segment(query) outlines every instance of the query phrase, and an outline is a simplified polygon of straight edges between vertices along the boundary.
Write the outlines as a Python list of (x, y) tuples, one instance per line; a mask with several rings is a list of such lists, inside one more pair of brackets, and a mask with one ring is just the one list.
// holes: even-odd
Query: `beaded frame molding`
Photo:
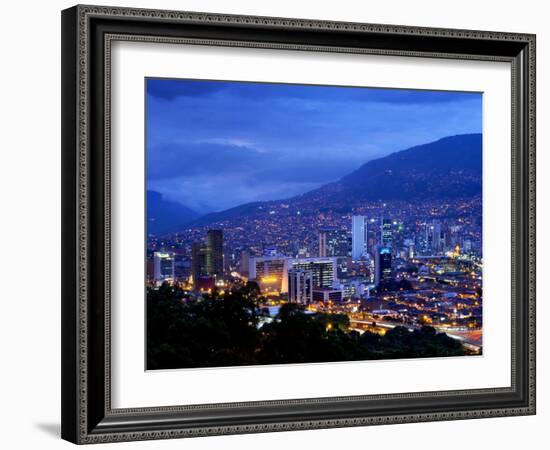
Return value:
[[(77, 444), (338, 427), (535, 414), (535, 35), (523, 34), (309, 20), (77, 5), (62, 12), (62, 437)], [(387, 55), (510, 62), (512, 70), (512, 174), (512, 263), (512, 357), (511, 386), (501, 388), (234, 403), (124, 409), (112, 409), (111, 404), (110, 307), (110, 180), (110, 86), (111, 44), (115, 41), (129, 41), (256, 48)]]

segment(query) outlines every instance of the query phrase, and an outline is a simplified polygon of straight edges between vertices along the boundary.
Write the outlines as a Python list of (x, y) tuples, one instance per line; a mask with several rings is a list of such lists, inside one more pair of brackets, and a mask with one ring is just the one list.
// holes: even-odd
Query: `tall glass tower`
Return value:
[(206, 240), (206, 272), (211, 276), (223, 276), (223, 234), (222, 230), (208, 230)]
[(388, 281), (392, 279), (392, 262), (391, 249), (387, 247), (383, 247), (379, 246), (376, 251), (375, 264), (375, 283), (377, 286), (382, 282)]
[(381, 224), (381, 242), (382, 246), (391, 248), (393, 243), (393, 238), (392, 221), (389, 219), (382, 219)]
[(352, 216), (352, 259), (356, 261), (361, 259), (362, 257), (366, 255), (367, 249), (367, 220), (365, 216)]

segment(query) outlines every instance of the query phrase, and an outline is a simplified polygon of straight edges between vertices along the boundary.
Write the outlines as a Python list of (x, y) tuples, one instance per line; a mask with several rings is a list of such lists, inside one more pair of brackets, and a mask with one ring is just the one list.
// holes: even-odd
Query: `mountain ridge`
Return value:
[(411, 200), (419, 197), (439, 199), (473, 196), (481, 190), (482, 159), (482, 134), (461, 134), (442, 138), (432, 142), (411, 147), (367, 162), (354, 171), (335, 182), (330, 183), (302, 195), (306, 197), (321, 193), (336, 195), (350, 199), (375, 201), (380, 200)]
[(203, 226), (211, 223), (229, 220), (242, 215), (265, 214), (270, 206), (283, 203), (299, 206), (326, 208), (338, 208), (351, 209), (360, 204), (369, 201), (381, 201), (426, 199), (443, 200), (447, 198), (467, 198), (481, 193), (482, 181), (482, 135), (478, 133), (448, 136), (435, 141), (407, 148), (367, 162), (335, 182), (328, 183), (316, 189), (294, 197), (278, 200), (249, 202), (223, 211), (208, 214), (188, 221), (187, 227)]
[(199, 214), (190, 208), (179, 203), (164, 199), (162, 194), (153, 190), (147, 190), (147, 201), (146, 205), (147, 215), (147, 234), (160, 234), (175, 231), (179, 228), (185, 226), (188, 222), (198, 218)]

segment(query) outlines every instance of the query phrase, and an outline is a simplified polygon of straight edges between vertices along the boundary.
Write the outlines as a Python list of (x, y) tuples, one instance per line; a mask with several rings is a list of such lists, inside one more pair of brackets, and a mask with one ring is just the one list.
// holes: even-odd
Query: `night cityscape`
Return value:
[[(201, 154), (195, 141), (181, 147), (182, 177), (166, 176), (155, 164), (166, 147), (158, 144), (157, 124), (163, 120), (149, 120), (146, 266), (147, 302), (147, 368), (152, 369), (396, 358), (478, 355), (482, 354), (482, 141), (477, 124), (481, 116), (481, 104), (477, 94), (457, 94), (442, 101), (436, 96), (450, 93), (424, 92), (413, 98), (397, 90), (374, 90), (376, 95), (358, 101), (404, 108), (434, 106), (433, 119), (426, 114), (424, 128), (441, 119), (436, 108), (445, 107), (451, 122), (453, 107), (462, 115), (465, 108), (477, 118), (464, 133), (450, 134), (403, 148), (394, 147), (358, 156), (358, 162), (348, 169), (349, 154), (340, 166), (332, 159), (327, 166), (339, 167), (340, 173), (328, 174), (333, 169), (307, 164), (301, 169), (324, 172), (320, 180), (305, 180), (297, 192), (274, 191), (266, 173), (266, 190), (259, 175), (257, 196), (230, 203), (231, 190), (242, 192), (235, 175), (248, 181), (258, 175), (256, 162), (241, 173), (228, 162), (228, 175), (207, 181), (202, 172), (218, 168), (203, 162), (213, 152), (231, 150), (247, 153), (250, 137), (237, 141), (210, 136)], [(188, 81), (169, 87), (170, 80), (149, 80), (148, 91), (153, 102), (147, 118), (161, 116), (154, 108), (173, 110), (176, 99), (217, 101), (218, 112), (231, 99), (226, 90), (245, 99), (255, 87), (269, 98), (265, 85), (250, 83), (235, 92), (235, 85)], [(284, 101), (294, 98), (300, 105), (314, 97), (330, 103), (344, 88), (332, 88), (328, 94), (307, 92), (307, 87), (282, 85)], [(257, 119), (245, 121), (243, 116), (230, 127), (246, 133), (248, 127), (263, 128)], [(186, 169), (186, 148), (200, 160), (195, 171)], [(219, 207), (200, 210), (199, 206), (215, 200), (219, 188)], [(294, 166), (280, 177), (281, 185), (298, 170)], [(262, 148), (256, 154), (264, 161), (270, 150)], [(184, 201), (173, 194), (183, 188), (183, 197)], [(184, 178), (200, 180), (194, 186)], [(198, 112), (195, 121), (207, 120)], [(360, 97), (366, 91), (353, 87)], [(307, 121), (301, 121), (307, 135)], [(291, 88), (302, 89), (296, 96)]]

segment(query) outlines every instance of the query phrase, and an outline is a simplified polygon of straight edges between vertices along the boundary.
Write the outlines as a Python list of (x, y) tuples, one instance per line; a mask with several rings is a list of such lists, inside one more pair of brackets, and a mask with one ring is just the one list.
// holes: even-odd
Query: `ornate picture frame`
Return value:
[[(535, 35), (281, 18), (226, 15), (79, 5), (62, 11), (62, 438), (78, 444), (353, 426), (478, 418), (535, 414)], [(507, 62), (511, 64), (512, 195), (511, 326), (512, 349), (511, 386), (461, 390), (312, 398), (119, 409), (111, 407), (111, 263), (110, 203), (111, 164), (111, 45), (117, 41), (155, 42), (160, 45), (184, 43), (196, 45), (361, 54)]]

